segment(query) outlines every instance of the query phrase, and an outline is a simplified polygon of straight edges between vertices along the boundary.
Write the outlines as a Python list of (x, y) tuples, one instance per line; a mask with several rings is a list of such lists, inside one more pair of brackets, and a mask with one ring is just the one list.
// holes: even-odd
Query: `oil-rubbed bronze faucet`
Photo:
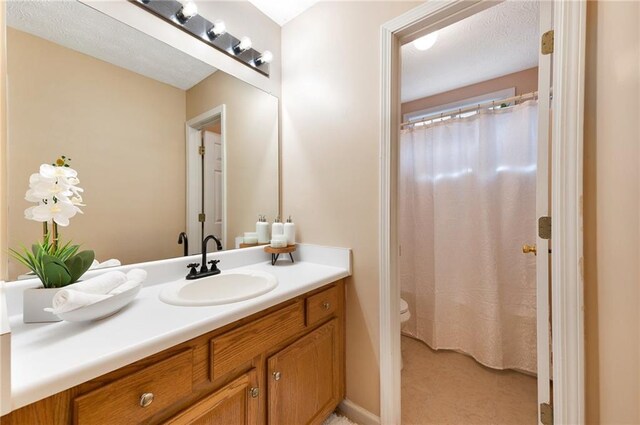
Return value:
[[(207, 245), (210, 240), (215, 240), (218, 252), (223, 249), (223, 248), (220, 240), (213, 235), (210, 235), (202, 240), (202, 259), (200, 264), (196, 263), (191, 263), (187, 266), (190, 270), (186, 278), (187, 279), (191, 280), (218, 274), (222, 272), (216, 267), (220, 260), (212, 260), (207, 263), (206, 257), (207, 251)], [(200, 271), (196, 270), (198, 266), (200, 266)], [(211, 264), (208, 269), (207, 264)]]
[(179, 233), (178, 244), (184, 245), (183, 250), (183, 256), (188, 256), (188, 238), (186, 233), (184, 232)]

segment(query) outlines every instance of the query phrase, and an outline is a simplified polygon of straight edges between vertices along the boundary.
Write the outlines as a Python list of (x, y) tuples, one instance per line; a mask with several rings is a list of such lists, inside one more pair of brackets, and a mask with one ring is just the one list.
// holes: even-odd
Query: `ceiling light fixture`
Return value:
[(258, 66), (271, 63), (273, 59), (273, 54), (269, 51), (267, 50), (262, 53), (262, 55), (255, 59), (255, 63), (257, 67)]
[(217, 20), (213, 25), (207, 32), (208, 36), (212, 39), (214, 39), (226, 33), (226, 26), (224, 22), (220, 20)]
[(198, 11), (196, 4), (192, 1), (186, 1), (180, 9), (176, 14), (177, 19), (183, 24), (185, 23), (194, 16), (197, 15)]
[(219, 52), (238, 61), (262, 75), (269, 77), (270, 73), (270, 63), (273, 59), (273, 53), (266, 51), (262, 52), (255, 50), (249, 37), (236, 37), (227, 31), (226, 25), (222, 20), (210, 21), (198, 13), (198, 9), (194, 0), (127, 0), (135, 5), (183, 31), (198, 40), (215, 49)]
[(428, 34), (413, 41), (413, 44), (416, 49), (421, 51), (425, 51), (429, 49), (434, 45), (437, 40), (438, 36), (438, 32), (433, 32)]
[(238, 43), (233, 47), (233, 51), (237, 54), (239, 54), (251, 48), (252, 46), (252, 42), (250, 38), (246, 36), (241, 38), (239, 43)]

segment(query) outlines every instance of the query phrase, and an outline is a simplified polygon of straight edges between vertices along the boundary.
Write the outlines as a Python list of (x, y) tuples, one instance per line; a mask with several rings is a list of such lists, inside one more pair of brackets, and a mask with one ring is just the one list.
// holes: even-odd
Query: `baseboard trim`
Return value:
[(380, 425), (380, 417), (376, 415), (365, 409), (359, 405), (348, 399), (344, 399), (338, 407), (338, 411), (351, 420), (359, 425)]

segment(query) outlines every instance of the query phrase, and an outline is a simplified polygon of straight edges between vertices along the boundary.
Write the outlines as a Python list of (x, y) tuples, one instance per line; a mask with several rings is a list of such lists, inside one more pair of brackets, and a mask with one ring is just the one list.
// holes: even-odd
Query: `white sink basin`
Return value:
[(182, 279), (169, 284), (161, 292), (159, 296), (162, 301), (169, 304), (181, 306), (206, 306), (227, 304), (254, 298), (273, 290), (278, 284), (277, 279), (272, 275), (266, 272), (250, 270), (223, 272), (221, 274), (193, 280)]

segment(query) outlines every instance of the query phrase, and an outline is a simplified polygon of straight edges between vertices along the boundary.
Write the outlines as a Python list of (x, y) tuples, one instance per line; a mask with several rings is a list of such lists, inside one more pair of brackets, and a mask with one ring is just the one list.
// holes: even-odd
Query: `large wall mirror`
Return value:
[[(50, 164), (63, 154), (78, 173), (83, 192), (83, 213), (72, 218), (69, 226), (60, 228), (61, 238), (95, 251), (97, 260), (118, 259), (123, 264), (182, 256), (184, 246), (177, 243), (180, 232), (188, 232), (190, 254), (199, 253), (202, 236), (211, 233), (220, 238), (224, 249), (235, 248), (235, 237), (253, 229), (259, 213), (273, 219), (278, 213), (279, 180), (278, 157), (278, 99), (79, 2), (7, 2), (8, 106), (8, 158), (9, 248), (28, 246), (42, 237), (42, 224), (25, 219), (24, 211), (33, 204), (24, 199), (31, 174), (37, 172), (41, 164)], [(10, 259), (9, 278), (14, 279), (27, 270)]]

